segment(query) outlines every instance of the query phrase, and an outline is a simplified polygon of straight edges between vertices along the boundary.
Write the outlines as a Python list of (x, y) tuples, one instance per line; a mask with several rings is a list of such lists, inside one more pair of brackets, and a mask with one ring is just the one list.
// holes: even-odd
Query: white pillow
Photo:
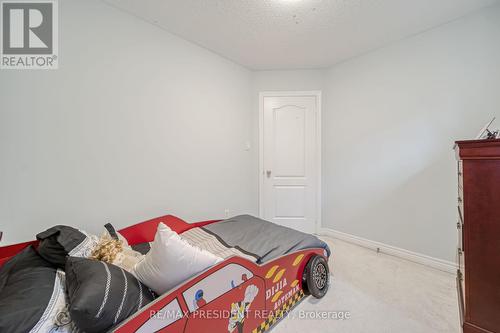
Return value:
[(223, 260), (223, 259), (205, 250), (200, 249), (191, 245), (168, 227), (164, 223), (159, 223), (157, 231), (154, 241), (151, 245), (151, 249), (146, 255), (144, 259), (135, 266), (134, 271), (134, 275), (143, 283), (149, 287), (158, 294), (162, 294), (188, 279)]

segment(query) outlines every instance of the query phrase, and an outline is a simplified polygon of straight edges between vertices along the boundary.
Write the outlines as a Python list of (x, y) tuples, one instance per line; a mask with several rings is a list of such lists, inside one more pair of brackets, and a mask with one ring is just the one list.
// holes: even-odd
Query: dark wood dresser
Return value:
[(459, 266), (457, 277), (457, 284), (463, 332), (468, 333), (484, 333), (489, 332), (500, 333), (500, 140), (478, 140), (474, 141), (456, 141), (456, 154), (458, 162), (458, 221), (457, 226), (459, 237), (457, 255)]

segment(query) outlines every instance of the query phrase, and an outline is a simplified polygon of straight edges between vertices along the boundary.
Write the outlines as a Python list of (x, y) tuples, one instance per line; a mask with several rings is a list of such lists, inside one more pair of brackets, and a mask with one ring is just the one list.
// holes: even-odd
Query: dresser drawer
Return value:
[(459, 204), (457, 207), (457, 211), (458, 219), (459, 224), (457, 224), (457, 229), (459, 225), (462, 227), (463, 227), (464, 223), (463, 206), (462, 208)]
[(458, 183), (459, 187), (463, 188), (463, 162), (459, 160), (457, 169)]
[(464, 280), (465, 272), (465, 256), (463, 251), (459, 248), (457, 248), (457, 252), (456, 254), (457, 260), (456, 258), (458, 270), (462, 275), (462, 280)]
[(463, 230), (463, 225), (459, 222), (457, 222), (457, 249), (461, 251), (462, 252), (464, 252), (465, 248), (464, 250)]
[(461, 222), (463, 223), (465, 222), (464, 217), (464, 206), (463, 193), (462, 195), (459, 191), (459, 194), (457, 198), (457, 203), (459, 210), (461, 218)]
[(457, 169), (458, 177), (458, 202), (459, 206), (461, 206), (463, 213), (463, 202), (464, 194), (463, 196), (464, 191), (463, 186), (463, 162), (459, 160)]
[(462, 210), (460, 206), (457, 206), (457, 214), (458, 216), (456, 225), (457, 231), (457, 248), (461, 250), (463, 252), (465, 251), (464, 232), (464, 222)]
[(463, 207), (463, 203), (464, 195), (463, 186), (462, 188), (459, 184), (458, 191), (458, 201), (459, 205)]
[[(457, 287), (459, 287), (460, 291), (461, 295), (462, 294), (460, 298), (464, 301), (465, 301), (465, 257), (464, 252), (459, 249), (457, 249), (457, 263), (458, 267), (457, 272)], [(463, 305), (464, 309), (465, 311), (465, 305)]]
[(456, 285), (457, 289), (459, 308), (459, 309), (461, 325), (462, 327), (465, 321), (465, 308), (466, 304), (465, 299), (465, 294), (463, 274), (459, 271), (457, 271)]

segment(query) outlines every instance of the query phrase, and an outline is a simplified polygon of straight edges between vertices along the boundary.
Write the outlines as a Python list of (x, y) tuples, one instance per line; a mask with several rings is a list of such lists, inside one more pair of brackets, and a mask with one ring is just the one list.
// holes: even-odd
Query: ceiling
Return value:
[(489, 5), (500, 2), (500, 0), (139, 0), (104, 0), (108, 3), (155, 24), (172, 33), (206, 48), (222, 56), (253, 70), (281, 69), (323, 68), (443, 24)]

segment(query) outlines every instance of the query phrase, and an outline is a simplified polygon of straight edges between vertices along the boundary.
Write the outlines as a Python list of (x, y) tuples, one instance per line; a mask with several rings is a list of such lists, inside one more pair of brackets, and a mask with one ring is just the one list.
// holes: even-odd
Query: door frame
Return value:
[(321, 228), (322, 191), (321, 186), (322, 175), (321, 171), (322, 157), (322, 142), (321, 127), (322, 129), (321, 113), (322, 99), (321, 101), (322, 92), (318, 90), (313, 91), (264, 91), (259, 93), (259, 215), (262, 219), (263, 215), (264, 204), (263, 202), (264, 180), (264, 132), (263, 128), (264, 122), (264, 104), (263, 102), (265, 97), (302, 97), (311, 96), (316, 97), (317, 104), (316, 117), (316, 169), (317, 175), (316, 184), (317, 188), (316, 193), (317, 198), (316, 207), (315, 233), (318, 234)]

